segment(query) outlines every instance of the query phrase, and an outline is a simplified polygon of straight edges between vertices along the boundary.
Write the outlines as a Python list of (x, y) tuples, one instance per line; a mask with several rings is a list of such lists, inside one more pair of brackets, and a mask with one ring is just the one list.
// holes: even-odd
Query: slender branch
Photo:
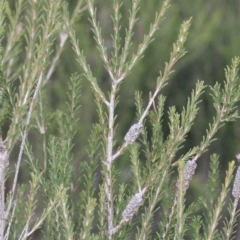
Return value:
[(113, 161), (124, 152), (124, 150), (130, 145), (126, 142), (124, 142), (124, 143), (113, 156), (112, 159)]
[(113, 228), (112, 233), (115, 234), (117, 233), (126, 222), (122, 219), (118, 225), (117, 226)]
[(227, 196), (229, 186), (231, 182), (234, 169), (234, 162), (233, 162), (229, 164), (229, 167), (226, 173), (225, 181), (223, 185), (221, 190), (220, 195), (210, 217), (208, 229), (204, 237), (206, 240), (210, 240), (214, 239), (216, 227), (217, 227), (219, 219), (221, 215), (221, 212), (225, 202), (225, 200)]
[(167, 175), (168, 170), (166, 168), (165, 170), (161, 178), (161, 179), (160, 183), (159, 183), (151, 202), (150, 206), (147, 208), (149, 209), (145, 216), (144, 215), (144, 219), (140, 236), (139, 235), (139, 239), (143, 239), (142, 240), (146, 239), (147, 230), (148, 228), (149, 222), (152, 216), (154, 209), (159, 198), (160, 193), (162, 189), (163, 184)]
[[(69, 37), (69, 35), (67, 32), (63, 31), (58, 35), (60, 36), (60, 40), (59, 47), (56, 52), (55, 56), (54, 56), (48, 71), (46, 75), (46, 77), (44, 81), (44, 85), (48, 82), (52, 75), (54, 71), (58, 61), (63, 51), (64, 47), (65, 44)], [(72, 23), (74, 22), (76, 17), (88, 7), (86, 6), (81, 9), (82, 3), (83, 5), (83, 0), (79, 0), (77, 4), (71, 17), (70, 22)]]
[(5, 211), (5, 177), (7, 168), (9, 164), (9, 155), (3, 142), (1, 136), (0, 139), (0, 239), (3, 239), (4, 235), (5, 224), (6, 220)]
[(39, 119), (37, 116), (36, 121), (40, 134), (42, 135), (42, 139), (43, 157), (43, 168), (45, 172), (47, 168), (47, 153), (46, 136), (46, 130), (45, 121), (43, 115), (43, 105), (42, 92), (40, 92), (39, 97), (40, 97), (39, 106)]
[[(24, 231), (24, 235), (20, 238), (18, 239), (22, 240), (26, 239), (28, 237), (34, 233), (32, 232), (35, 232), (43, 223), (43, 222), (52, 210), (54, 208), (58, 208), (60, 204), (60, 201), (56, 206), (53, 201), (52, 203), (51, 201), (51, 206), (47, 209), (48, 210), (44, 212), (41, 217), (38, 221), (39, 222), (36, 222), (30, 231)], [(25, 225), (24, 230), (26, 227)]]
[[(154, 93), (150, 99), (149, 100), (148, 104), (140, 118), (137, 124), (142, 124), (144, 120), (148, 114), (150, 109), (153, 104), (155, 99), (159, 93), (162, 88), (166, 85), (169, 78), (169, 77), (173, 71), (172, 70), (173, 67), (176, 63), (184, 54), (184, 49), (183, 45), (186, 40), (187, 32), (190, 25), (190, 23), (191, 19), (182, 24), (177, 42), (173, 46), (173, 51), (171, 54), (170, 59), (168, 65), (166, 62), (165, 69), (163, 75), (161, 73), (157, 80), (157, 85)], [(124, 152), (124, 151), (129, 145), (129, 143), (124, 142), (117, 152), (113, 157), (113, 161), (114, 160), (120, 155)], [(121, 78), (116, 81), (119, 83)]]
[(114, 32), (112, 38), (113, 45), (112, 60), (111, 58), (114, 74), (116, 74), (116, 71), (119, 65), (119, 58), (120, 40), (120, 31), (121, 27), (120, 22), (121, 16), (120, 11), (121, 3), (119, 3), (119, 0), (115, 0), (113, 4), (113, 6), (114, 14), (112, 18), (113, 24), (113, 30)]
[(6, 44), (4, 53), (2, 59), (2, 63), (5, 64), (6, 68), (6, 74), (8, 79), (9, 79), (13, 76), (10, 75), (15, 75), (16, 69), (12, 69), (16, 61), (17, 57), (14, 51), (19, 40), (24, 30), (23, 29), (21, 20), (21, 16), (24, 9), (25, 5), (23, 0), (19, 1), (15, 1), (15, 8), (16, 10), (15, 15), (10, 22), (10, 29), (9, 34), (7, 38), (7, 44)]
[(193, 159), (193, 161), (195, 161), (196, 162), (201, 155), (207, 150), (207, 148), (213, 140), (212, 139), (215, 134), (219, 128), (221, 123), (224, 118), (225, 114), (227, 113), (225, 109), (223, 107), (222, 109), (219, 114), (218, 113), (217, 119), (214, 123), (213, 127), (211, 128), (206, 137), (207, 141), (202, 141), (202, 142), (199, 148), (199, 151)]
[(122, 48), (122, 52), (120, 58), (120, 64), (121, 64), (118, 70), (118, 76), (120, 76), (120, 74), (122, 71), (124, 67), (124, 63), (125, 63), (129, 54), (130, 47), (131, 45), (131, 41), (133, 34), (133, 29), (135, 24), (137, 20), (137, 18), (136, 16), (139, 9), (139, 6), (140, 0), (135, 0), (137, 1), (132, 1), (132, 10), (130, 11), (129, 24), (126, 35), (125, 40), (124, 47)]
[(15, 173), (13, 184), (11, 192), (11, 196), (10, 198), (8, 207), (6, 213), (6, 218), (8, 218), (10, 210), (12, 206), (13, 201), (16, 189), (18, 177), (19, 172), (23, 154), (24, 148), (26, 142), (27, 132), (28, 134), (28, 129), (27, 129), (30, 122), (33, 110), (33, 106), (38, 94), (39, 93), (42, 81), (43, 73), (41, 73), (39, 77), (35, 91), (31, 102), (30, 105), (25, 124), (25, 129), (22, 136), (22, 141), (20, 147), (20, 149), (17, 162)]
[(105, 65), (105, 67), (109, 74), (112, 80), (114, 81), (114, 76), (110, 62), (107, 55), (107, 50), (104, 44), (104, 41), (102, 37), (101, 30), (101, 29), (96, 19), (96, 11), (94, 8), (93, 4), (93, 0), (87, 0), (88, 9), (91, 17), (91, 22), (93, 27), (92, 30), (95, 36), (96, 43), (97, 43), (100, 54), (101, 57)]
[[(155, 20), (153, 24), (151, 24), (150, 29), (148, 34), (144, 36), (144, 38), (143, 43), (139, 45), (138, 49), (136, 54), (134, 54), (129, 62), (128, 62), (126, 67), (125, 68), (125, 69), (120, 68), (118, 72), (118, 81), (121, 82), (132, 69), (143, 55), (143, 54), (147, 47), (153, 39), (153, 36), (154, 34), (157, 30), (160, 23), (163, 19), (163, 17), (166, 11), (170, 5), (169, 4), (170, 0), (165, 0), (159, 13), (156, 14), (156, 16)], [(124, 60), (124, 59), (125, 58), (121, 59)]]
[(174, 213), (176, 208), (177, 202), (177, 198), (175, 195), (173, 206), (172, 204), (171, 211), (168, 217), (168, 221), (165, 227), (165, 230), (162, 236), (162, 239), (166, 239), (166, 237), (170, 228), (173, 218)]
[[(172, 63), (168, 65), (168, 68), (166, 72), (165, 70), (165, 74), (162, 79), (160, 83), (156, 89), (153, 95), (149, 101), (147, 107), (146, 106), (145, 110), (141, 116), (137, 124), (142, 124), (144, 120), (148, 114), (150, 109), (153, 104), (155, 99), (160, 91), (164, 85), (164, 84), (168, 78), (170, 73), (171, 73), (171, 68), (173, 67), (174, 63), (173, 61)], [(124, 152), (124, 151), (130, 144), (126, 142), (123, 143), (123, 144), (115, 154), (114, 153), (113, 160), (114, 160)]]
[(5, 235), (4, 240), (8, 240), (9, 238), (9, 237), (11, 226), (13, 219), (16, 207), (16, 206), (17, 205), (15, 201), (13, 204), (13, 209), (10, 219), (7, 230)]
[(59, 47), (51, 63), (51, 65), (47, 73), (44, 83), (45, 85), (48, 82), (52, 75), (54, 71), (58, 61), (63, 51), (64, 47), (65, 44), (68, 38), (68, 34), (64, 32), (63, 32), (61, 33), (60, 34), (60, 42)]
[(28, 224), (27, 222), (23, 229), (18, 239), (18, 240), (22, 240), (24, 235), (26, 234), (28, 226)]
[(113, 201), (112, 184), (113, 186), (112, 177), (112, 157), (113, 147), (114, 127), (114, 117), (115, 101), (115, 97), (117, 89), (117, 84), (118, 83), (114, 82), (112, 84), (112, 88), (110, 97), (109, 110), (108, 130), (107, 149), (107, 159), (106, 166), (107, 164), (106, 175), (105, 190), (107, 198), (107, 203), (108, 223), (108, 228), (109, 240), (112, 240), (113, 230), (114, 226), (113, 225)]
[[(182, 161), (180, 162), (179, 163), (178, 169), (179, 173), (179, 178), (177, 184), (177, 190), (176, 194), (177, 202), (177, 211), (176, 216), (177, 220), (175, 225), (175, 229), (174, 240), (180, 239), (184, 239), (183, 238), (184, 233), (183, 228), (185, 220), (184, 213), (184, 202), (185, 186), (185, 182), (184, 165), (184, 161)], [(194, 161), (193, 163), (195, 163)]]
[(226, 240), (231, 239), (232, 232), (233, 226), (234, 228), (234, 224), (236, 213), (239, 200), (239, 198), (234, 198), (233, 209), (231, 212), (231, 215), (230, 220), (228, 226), (229, 226), (226, 235)]
[(92, 87), (94, 90), (106, 105), (109, 106), (109, 103), (105, 97), (104, 93), (102, 92), (97, 83), (95, 78), (93, 76), (89, 66), (86, 61), (86, 59), (83, 54), (80, 50), (75, 36), (70, 26), (70, 23), (67, 17), (65, 19), (68, 32), (69, 36), (70, 36), (73, 47), (74, 50), (77, 55), (79, 64), (80, 64), (84, 71), (86, 77), (89, 81), (91, 83)]

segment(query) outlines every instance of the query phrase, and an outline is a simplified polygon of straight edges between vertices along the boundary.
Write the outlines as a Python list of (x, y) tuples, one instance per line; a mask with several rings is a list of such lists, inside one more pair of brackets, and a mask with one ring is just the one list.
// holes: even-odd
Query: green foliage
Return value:
[[(240, 61), (238, 57), (234, 57), (231, 64), (225, 68), (225, 80), (221, 82), (201, 81), (191, 81), (190, 87), (179, 81), (171, 81), (177, 78), (189, 78), (188, 73), (183, 74), (184, 66), (196, 64), (196, 56), (211, 37), (215, 39), (219, 19), (224, 16), (215, 0), (213, 16), (206, 25), (202, 37), (197, 37), (208, 11), (199, 11), (202, 3), (198, 0), (193, 4), (187, 1), (178, 6), (173, 2), (170, 8), (170, 0), (154, 1), (147, 5), (139, 0), (127, 1), (114, 0), (109, 4), (102, 1), (86, 0), (69, 1), (69, 5), (61, 0), (0, 1), (0, 100), (0, 124), (4, 141), (0, 141), (0, 239), (88, 239), (92, 240), (137, 239), (232, 239), (235, 234), (239, 214), (238, 199), (239, 175), (234, 180), (234, 190), (230, 196), (231, 182), (234, 175), (235, 163), (229, 162), (221, 188), (221, 156), (212, 153), (207, 183), (199, 202), (190, 195), (201, 195), (200, 187), (196, 183), (200, 177), (201, 161), (213, 142), (217, 144), (218, 132), (228, 122), (238, 121), (238, 105), (240, 98), (240, 87), (238, 73)], [(209, 117), (203, 116), (205, 102), (212, 109)], [(196, 79), (197, 72), (195, 66), (189, 72), (194, 72), (190, 79)], [(185, 18), (180, 22), (179, 8)], [(225, 52), (217, 43), (218, 52)], [(206, 1), (207, 6), (211, 9), (212, 3)], [(135, 108), (132, 101), (135, 90)], [(197, 48), (197, 40), (203, 43)], [(186, 57), (186, 49), (191, 51)], [(194, 140), (189, 144), (190, 137)]]

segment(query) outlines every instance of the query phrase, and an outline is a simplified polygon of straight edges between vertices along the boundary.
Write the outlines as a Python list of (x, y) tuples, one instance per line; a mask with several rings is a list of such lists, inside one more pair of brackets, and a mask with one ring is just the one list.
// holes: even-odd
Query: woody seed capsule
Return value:
[(123, 220), (124, 222), (128, 222), (132, 220), (133, 217), (137, 212), (140, 206), (143, 204), (144, 200), (143, 196), (146, 190), (146, 188), (145, 187), (142, 191), (134, 195), (134, 196), (130, 201), (126, 207), (122, 214)]
[[(4, 144), (1, 137), (0, 138), (0, 164), (2, 167), (3, 165), (5, 169), (8, 165), (9, 164), (8, 159), (8, 153)], [(4, 170), (3, 168), (2, 170)]]
[[(188, 160), (185, 165), (184, 170), (184, 190), (185, 192), (188, 188), (193, 175), (194, 175), (195, 171), (195, 170), (197, 166), (196, 162), (192, 160)], [(177, 189), (179, 186), (179, 180), (176, 185)]]
[(131, 127), (125, 136), (124, 140), (129, 144), (133, 144), (139, 136), (141, 132), (142, 128), (143, 127), (141, 123), (138, 123), (131, 126)]
[(240, 167), (238, 167), (234, 182), (232, 193), (233, 197), (236, 198), (240, 198)]
[(195, 171), (195, 170), (197, 166), (196, 162), (191, 160), (188, 160), (185, 166), (184, 171), (184, 185), (185, 191), (188, 189), (189, 185), (193, 175), (194, 175)]

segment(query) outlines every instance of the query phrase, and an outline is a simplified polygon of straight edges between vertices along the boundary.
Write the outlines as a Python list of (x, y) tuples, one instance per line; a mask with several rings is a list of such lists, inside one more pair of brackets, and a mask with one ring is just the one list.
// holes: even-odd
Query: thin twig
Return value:
[(26, 232), (28, 227), (28, 223), (27, 222), (23, 229), (18, 239), (18, 240), (22, 240), (22, 239)]
[(162, 189), (163, 184), (167, 175), (168, 170), (166, 168), (161, 178), (161, 180), (157, 188), (151, 203), (149, 207), (148, 207), (149, 209), (145, 217), (144, 215), (144, 220), (142, 225), (141, 238), (138, 238), (144, 240), (146, 236), (147, 232), (148, 225), (151, 218), (156, 204), (159, 198), (160, 192)]
[(45, 121), (43, 115), (43, 110), (42, 95), (40, 91), (39, 98), (40, 96), (39, 107), (39, 118), (36, 118), (36, 122), (40, 133), (42, 136), (42, 140), (43, 156), (43, 166), (44, 172), (46, 171), (47, 167), (47, 154), (46, 137), (46, 130)]
[(105, 190), (107, 197), (107, 202), (108, 222), (108, 228), (109, 240), (112, 240), (113, 230), (114, 226), (113, 225), (113, 205), (112, 186), (113, 182), (112, 181), (112, 157), (113, 147), (114, 127), (114, 116), (115, 102), (115, 98), (117, 87), (117, 83), (113, 81), (112, 86), (109, 108), (108, 134), (107, 145), (107, 163), (106, 177)]
[(11, 226), (13, 219), (16, 207), (17, 203), (15, 201), (13, 204), (13, 210), (10, 218), (10, 222), (9, 222), (7, 230), (5, 235), (4, 240), (8, 240), (9, 238), (9, 237)]
[(52, 205), (53, 206), (49, 207), (48, 211), (43, 214), (42, 215), (38, 222), (34, 224), (34, 225), (30, 231), (24, 231), (24, 229), (28, 228), (27, 227), (27, 223), (23, 230), (25, 233), (21, 238), (19, 236), (19, 240), (23, 240), (30, 236), (31, 235), (41, 226), (43, 222), (54, 207), (55, 206), (55, 208), (58, 208), (60, 204), (60, 201), (56, 206), (52, 203)]
[[(48, 71), (46, 75), (46, 77), (44, 81), (44, 85), (48, 82), (52, 75), (54, 71), (58, 61), (59, 60), (64, 48), (64, 46), (69, 37), (69, 35), (66, 31), (62, 31), (60, 34), (60, 40), (59, 47), (56, 52), (55, 56), (54, 56)], [(86, 6), (81, 9), (82, 3), (83, 5), (83, 0), (79, 0), (76, 7), (75, 6), (74, 11), (70, 20), (71, 24), (72, 23), (74, 22), (76, 17), (85, 10), (87, 9), (87, 6)]]
[(9, 162), (8, 157), (9, 156), (5, 146), (3, 142), (1, 136), (0, 138), (0, 238), (1, 240), (4, 236), (4, 232), (6, 219), (5, 212), (5, 180), (6, 170), (8, 166)]
[(27, 128), (30, 122), (33, 110), (33, 106), (38, 94), (39, 93), (42, 81), (43, 73), (41, 73), (39, 77), (35, 91), (31, 102), (30, 105), (25, 124), (25, 128), (24, 132), (22, 136), (22, 141), (20, 147), (20, 149), (17, 162), (15, 173), (13, 184), (11, 192), (11, 195), (6, 213), (6, 218), (8, 218), (10, 210), (12, 206), (13, 201), (16, 189), (18, 177), (19, 172), (22, 158), (23, 153), (27, 135), (28, 131)]
[[(169, 64), (166, 68), (164, 72), (164, 74), (156, 89), (155, 90), (154, 94), (152, 96), (149, 100), (148, 104), (140, 118), (137, 124), (142, 124), (144, 120), (148, 114), (150, 109), (153, 104), (155, 99), (159, 93), (161, 89), (165, 86), (165, 84), (168, 79), (171, 72), (172, 67), (173, 67), (176, 62), (174, 59), (177, 59), (178, 52), (175, 52), (175, 54)], [(128, 146), (129, 144), (125, 142), (124, 142), (122, 146), (119, 149), (113, 156), (113, 159), (111, 160), (115, 160), (119, 155), (121, 155)]]
[(226, 239), (230, 239), (231, 237), (232, 231), (234, 224), (236, 213), (237, 208), (239, 200), (239, 198), (234, 198), (233, 209), (231, 213), (230, 221), (229, 222), (228, 227), (229, 225), (226, 235)]
[(215, 134), (217, 131), (221, 123), (224, 118), (225, 114), (227, 114), (227, 113), (224, 108), (223, 108), (216, 118), (217, 119), (214, 124), (214, 125), (209, 131), (206, 137), (207, 140), (208, 138), (208, 141), (202, 142), (201, 146), (199, 147), (199, 151), (193, 159), (193, 161), (195, 161), (196, 162), (201, 155), (207, 150), (207, 148), (213, 140), (212, 139)]
[(165, 227), (165, 230), (162, 236), (162, 239), (166, 239), (166, 237), (170, 228), (172, 222), (174, 211), (175, 213), (175, 209), (177, 204), (177, 198), (175, 195), (173, 206), (172, 204), (171, 211), (168, 217), (168, 221)]

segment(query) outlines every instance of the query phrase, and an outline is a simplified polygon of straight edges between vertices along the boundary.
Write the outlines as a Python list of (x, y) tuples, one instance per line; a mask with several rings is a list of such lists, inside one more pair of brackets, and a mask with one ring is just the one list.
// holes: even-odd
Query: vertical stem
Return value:
[(6, 168), (8, 164), (8, 155), (4, 144), (3, 143), (1, 136), (0, 138), (0, 239), (3, 239), (4, 235), (5, 221), (6, 221), (5, 212), (5, 176)]
[[(4, 203), (5, 195), (5, 162), (1, 154), (0, 176), (0, 239), (3, 239), (4, 234), (5, 222), (5, 207)], [(2, 145), (2, 141), (1, 139), (1, 143)]]
[(46, 134), (43, 134), (42, 138), (43, 136), (43, 141), (42, 139), (43, 143), (42, 141), (43, 148), (44, 160), (44, 172), (48, 171), (47, 170), (47, 156), (46, 141)]
[(28, 126), (30, 123), (31, 118), (33, 111), (33, 107), (36, 99), (40, 90), (42, 81), (43, 73), (41, 73), (38, 80), (29, 108), (27, 115), (27, 117), (25, 123), (25, 127), (24, 131), (22, 135), (22, 141), (20, 146), (20, 150), (18, 156), (15, 172), (11, 194), (8, 206), (6, 213), (6, 218), (8, 218), (10, 213), (11, 208), (12, 206), (15, 193), (17, 185), (18, 176), (22, 159), (24, 149), (26, 141), (28, 130)]
[(164, 173), (162, 175), (161, 180), (152, 199), (147, 211), (144, 217), (144, 220), (142, 224), (142, 228), (139, 237), (138, 235), (138, 239), (145, 240), (143, 239), (148, 239), (146, 238), (149, 234), (149, 224), (153, 215), (154, 209), (159, 198), (160, 192), (161, 192), (164, 181), (166, 179), (168, 171), (168, 169), (165, 169)]
[(108, 228), (109, 240), (112, 240), (113, 230), (114, 226), (113, 225), (113, 206), (112, 185), (112, 157), (113, 147), (114, 127), (114, 119), (115, 99), (116, 91), (117, 87), (117, 83), (113, 81), (112, 85), (111, 96), (110, 94), (109, 114), (108, 130), (107, 149), (107, 165), (105, 189), (107, 197), (107, 203), (108, 223)]
[(175, 196), (173, 205), (171, 207), (171, 211), (168, 217), (168, 221), (165, 227), (165, 230), (162, 236), (162, 239), (166, 239), (166, 237), (170, 228), (173, 218), (173, 214), (174, 215), (177, 203), (177, 197)]
[(230, 218), (229, 225), (228, 223), (228, 228), (226, 234), (226, 240), (231, 239), (231, 235), (233, 234), (234, 223), (236, 215), (237, 206), (239, 201), (239, 198), (234, 198), (233, 209), (230, 215), (231, 215)]
[(40, 133), (42, 134), (42, 144), (43, 148), (44, 170), (45, 172), (47, 169), (47, 153), (46, 136), (46, 130), (45, 121), (43, 115), (43, 104), (42, 100), (43, 102), (42, 94), (43, 93), (39, 92), (39, 97), (41, 98), (39, 103), (40, 109), (40, 120), (41, 122), (39, 126)]

